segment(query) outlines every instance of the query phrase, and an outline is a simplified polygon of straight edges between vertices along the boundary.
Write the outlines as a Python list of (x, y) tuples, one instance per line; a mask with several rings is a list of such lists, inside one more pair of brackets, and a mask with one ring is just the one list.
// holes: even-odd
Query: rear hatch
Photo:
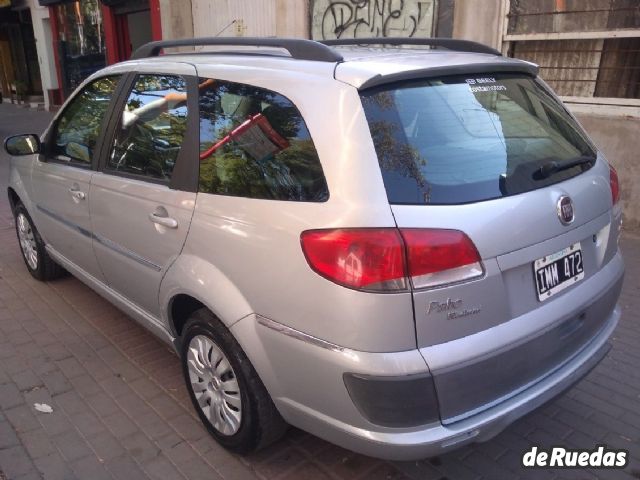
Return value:
[[(419, 348), (435, 346), (481, 332), (562, 300), (567, 293), (579, 288), (616, 254), (618, 226), (612, 212), (612, 172), (578, 124), (540, 81), (522, 73), (463, 75), (405, 81), (364, 90), (361, 95), (391, 207), (399, 229), (446, 229), (462, 231), (476, 246), (480, 269), (453, 268), (445, 273), (412, 278), (417, 343)], [(443, 421), (453, 421), (494, 402), (557, 367), (587, 343), (601, 327), (616, 301), (608, 296), (568, 334), (550, 329), (524, 346), (506, 345), (492, 357), (458, 370), (450, 368), (432, 372), (438, 393)], [(454, 258), (456, 245), (440, 246), (441, 251)], [(585, 298), (583, 315), (594, 299)], [(483, 381), (470, 381), (477, 374)], [(567, 323), (576, 319), (557, 319)]]

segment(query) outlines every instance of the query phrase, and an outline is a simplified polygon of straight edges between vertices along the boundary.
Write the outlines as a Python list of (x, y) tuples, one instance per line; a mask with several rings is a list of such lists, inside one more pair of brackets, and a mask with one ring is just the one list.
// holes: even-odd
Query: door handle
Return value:
[(85, 193), (77, 189), (73, 188), (69, 188), (68, 192), (71, 194), (74, 199), (79, 200), (84, 200), (86, 197)]
[(148, 218), (152, 222), (161, 225), (165, 227), (174, 229), (178, 227), (178, 223), (176, 219), (166, 216), (162, 216), (156, 213), (151, 213)]

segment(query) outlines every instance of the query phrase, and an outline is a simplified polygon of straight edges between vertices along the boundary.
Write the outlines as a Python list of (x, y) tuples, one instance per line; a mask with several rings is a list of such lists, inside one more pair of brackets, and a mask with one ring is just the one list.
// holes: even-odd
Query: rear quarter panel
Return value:
[[(195, 211), (183, 254), (211, 266), (208, 274), (205, 267), (202, 287), (190, 282), (206, 304), (211, 304), (214, 312), (219, 311), (225, 324), (231, 325), (248, 313), (255, 313), (335, 344), (362, 351), (385, 352), (409, 350), (416, 347), (411, 293), (379, 295), (354, 291), (334, 284), (313, 272), (308, 265), (300, 245), (300, 233), (308, 229), (351, 227), (394, 227), (395, 223), (386, 196), (375, 152), (357, 91), (352, 87), (329, 79), (326, 71), (320, 75), (295, 72), (285, 75), (276, 70), (255, 69), (221, 65), (199, 68), (199, 76), (248, 83), (278, 92), (290, 99), (302, 113), (319, 155), (330, 192), (329, 201), (318, 203), (273, 201), (198, 193)], [(179, 261), (168, 275), (173, 275)]]

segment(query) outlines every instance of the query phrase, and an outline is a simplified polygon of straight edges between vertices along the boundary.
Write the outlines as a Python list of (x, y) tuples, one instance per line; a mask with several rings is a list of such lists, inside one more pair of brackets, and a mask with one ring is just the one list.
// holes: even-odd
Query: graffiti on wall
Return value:
[(383, 37), (432, 37), (434, 22), (434, 13), (436, 0), (314, 0), (311, 11), (311, 28), (312, 38), (317, 39)]

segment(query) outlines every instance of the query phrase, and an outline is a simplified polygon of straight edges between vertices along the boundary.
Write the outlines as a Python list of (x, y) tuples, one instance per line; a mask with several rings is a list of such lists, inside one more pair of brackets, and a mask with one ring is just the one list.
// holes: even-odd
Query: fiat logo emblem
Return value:
[(570, 197), (563, 194), (558, 200), (557, 205), (557, 211), (558, 217), (563, 225), (567, 225), (571, 224), (574, 220), (574, 210), (572, 201)]

